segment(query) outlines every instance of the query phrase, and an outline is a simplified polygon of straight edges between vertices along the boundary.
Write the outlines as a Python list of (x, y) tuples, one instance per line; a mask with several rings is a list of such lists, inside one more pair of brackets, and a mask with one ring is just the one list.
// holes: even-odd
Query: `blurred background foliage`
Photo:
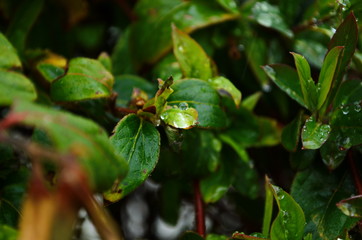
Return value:
[[(336, 202), (353, 194), (353, 188), (350, 179), (338, 181), (348, 167), (346, 163), (342, 163), (333, 176), (326, 170), (319, 152), (315, 150), (301, 150), (301, 143), (296, 142), (296, 148), (281, 145), (281, 130), (298, 116), (301, 120), (294, 123), (300, 127), (305, 116), (297, 102), (293, 101), (271, 81), (260, 66), (276, 63), (281, 63), (294, 66), (292, 52), (302, 54), (310, 64), (312, 77), (317, 80), (331, 38), (342, 21), (353, 11), (356, 19), (362, 19), (362, 2), (356, 0), (131, 0), (0, 0), (0, 30), (14, 46), (23, 64), (24, 73), (32, 78), (38, 89), (38, 102), (50, 103), (49, 84), (56, 76), (50, 76), (48, 82), (42, 76), (41, 63), (47, 59), (61, 71), (58, 76), (65, 72), (66, 60), (81, 56), (100, 60), (108, 68), (115, 78), (113, 90), (118, 94), (115, 104), (119, 107), (128, 107), (135, 87), (140, 88), (150, 99), (156, 91), (158, 78), (165, 80), (172, 75), (175, 81), (185, 76), (172, 50), (173, 44), (171, 24), (188, 34), (201, 46), (217, 68), (218, 75), (226, 77), (242, 92), (243, 98), (240, 108), (236, 108), (231, 99), (221, 98), (225, 113), (225, 128), (185, 130), (181, 150), (177, 140), (170, 138), (168, 130), (159, 129), (161, 136), (160, 159), (154, 171), (145, 183), (116, 203), (105, 202), (106, 207), (122, 229), (125, 239), (176, 239), (186, 230), (193, 229), (192, 182), (194, 178), (201, 179), (201, 191), (206, 204), (206, 221), (207, 231), (221, 236), (210, 236), (206, 239), (225, 239), (235, 231), (260, 232), (262, 224), (264, 200), (263, 180), (265, 173), (279, 186), (288, 191), (292, 189), (292, 194), (305, 210), (312, 204), (301, 201), (307, 192), (313, 195), (314, 188), (303, 190), (302, 181), (311, 181), (311, 185), (326, 184), (326, 188), (322, 189), (328, 195), (334, 185), (342, 198), (332, 200)], [(25, 191), (28, 174), (24, 156), (0, 145), (2, 154), (0, 164), (0, 224), (17, 227), (22, 197)], [(105, 128), (110, 133), (120, 117), (108, 113), (101, 99), (61, 106), (62, 108), (92, 119)], [(361, 82), (362, 64), (362, 38), (358, 36), (357, 48), (345, 77)], [(333, 239), (353, 227), (355, 222), (346, 220), (345, 226), (334, 233), (316, 234), (313, 239)], [(44, 137), (28, 132), (35, 138), (45, 141)], [(108, 53), (111, 57), (102, 59), (102, 52)], [(336, 225), (321, 222), (331, 229)], [(8, 108), (2, 108), (2, 116), (6, 115)], [(79, 238), (92, 239), (79, 233)], [(356, 151), (356, 159), (361, 157), (360, 152)], [(329, 185), (325, 183), (321, 179), (328, 179)], [(306, 169), (311, 172), (297, 173)], [(360, 144), (355, 147), (360, 151)], [(361, 23), (357, 22), (360, 31)]]

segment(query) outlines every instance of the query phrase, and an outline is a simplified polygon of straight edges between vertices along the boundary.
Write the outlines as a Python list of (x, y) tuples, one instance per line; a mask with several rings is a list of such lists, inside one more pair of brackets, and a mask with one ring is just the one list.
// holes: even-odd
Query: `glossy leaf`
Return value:
[(11, 68), (21, 68), (22, 65), (15, 49), (7, 39), (1, 32), (0, 34), (0, 53), (1, 51), (0, 60), (0, 68), (8, 69)]
[(358, 28), (356, 19), (352, 12), (347, 17), (337, 29), (330, 42), (328, 46), (328, 50), (331, 51), (334, 47), (339, 46), (344, 46), (343, 56), (342, 56), (338, 67), (338, 71), (336, 74), (336, 79), (333, 81), (330, 92), (324, 105), (322, 109), (322, 112), (326, 111), (326, 109), (332, 102), (342, 82), (343, 75), (355, 51), (357, 43), (358, 35)]
[(303, 210), (305, 215), (307, 224), (306, 226), (305, 233), (311, 233), (314, 240), (326, 240), (335, 239), (343, 234), (347, 230), (351, 229), (358, 220), (349, 217), (345, 215), (336, 207), (336, 203), (345, 198), (349, 197), (355, 190), (352, 180), (344, 170), (334, 171), (332, 175), (327, 169), (318, 167), (312, 167), (297, 174), (292, 186), (291, 193), (295, 200), (299, 203)]
[(189, 108), (185, 105), (185, 109), (175, 108), (171, 108), (164, 111), (160, 116), (163, 121), (167, 124), (173, 127), (183, 129), (189, 129), (197, 125), (198, 113), (194, 108)]
[(313, 80), (311, 76), (311, 72), (309, 64), (305, 58), (301, 55), (296, 53), (292, 53), (298, 73), (299, 81), (301, 88), (303, 94), (304, 102), (307, 106), (309, 110), (314, 111), (317, 105), (318, 96), (317, 89)]
[(181, 67), (173, 53), (170, 53), (160, 60), (154, 67), (152, 73), (153, 78), (158, 79), (156, 78), (166, 79), (172, 76), (175, 81), (181, 79), (183, 74), (181, 70)]
[(316, 149), (320, 148), (323, 144), (328, 139), (331, 129), (330, 125), (317, 122), (313, 116), (311, 116), (311, 117), (307, 119), (304, 126), (303, 127), (301, 136), (302, 140), (303, 148), (306, 149)]
[(237, 4), (235, 0), (217, 0), (218, 3), (227, 10), (229, 10), (231, 12), (236, 13), (238, 12), (238, 8)]
[(61, 102), (72, 101), (78, 101), (88, 99), (92, 99), (106, 97), (110, 97), (114, 82), (114, 79), (112, 75), (99, 61), (91, 59), (85, 58), (73, 58), (69, 63), (68, 70), (65, 76), (62, 77), (53, 82), (51, 86), (51, 96), (53, 100)]
[(337, 207), (345, 214), (348, 216), (352, 217), (356, 217), (361, 218), (362, 216), (362, 196), (360, 195), (356, 196), (354, 196), (350, 198), (346, 199), (343, 200), (337, 203)]
[[(208, 1), (201, 1), (185, 2), (183, 1), (173, 8), (168, 8), (168, 11), (163, 12), (157, 19), (150, 22), (146, 21), (140, 21), (134, 26), (131, 32), (130, 40), (132, 43), (133, 56), (136, 62), (140, 64), (145, 63), (153, 63), (155, 62), (172, 48), (171, 30), (171, 22), (182, 31), (188, 34), (198, 29), (226, 21), (235, 19), (240, 15), (226, 12), (215, 3), (211, 3)], [(140, 33), (143, 37), (142, 38), (138, 37)], [(152, 46), (151, 48), (145, 46)]]
[(270, 236), (270, 230), (272, 217), (273, 211), (273, 193), (270, 187), (269, 186), (270, 183), (268, 182), (270, 181), (266, 175), (265, 180), (265, 196), (264, 213), (263, 217), (262, 234), (265, 236)]
[(303, 119), (303, 112), (301, 111), (293, 121), (283, 128), (282, 134), (281, 137), (282, 144), (288, 151), (292, 151), (292, 152), (296, 150), (299, 142), (301, 132), (301, 128)]
[(304, 233), (305, 221), (305, 217), (302, 209), (296, 201), (287, 193), (277, 186), (273, 185), (268, 182), (268, 185), (273, 194), (275, 200), (276, 200), (279, 210), (278, 214), (272, 225), (270, 235), (272, 240), (287, 240), (291, 239), (300, 240), (302, 239)]
[(234, 102), (237, 107), (240, 105), (241, 99), (241, 93), (234, 85), (231, 81), (226, 78), (222, 77), (217, 77), (213, 78), (208, 80), (208, 81), (214, 89), (216, 89), (220, 95), (224, 95), (229, 97), (233, 99)]
[(199, 44), (193, 39), (188, 35), (180, 30), (174, 25), (172, 25), (172, 29), (173, 49), (175, 56), (179, 63), (184, 76), (190, 78), (198, 78), (203, 80), (207, 80), (213, 77), (212, 63), (211, 60)]
[(117, 125), (114, 130), (114, 133), (110, 139), (117, 153), (121, 156), (125, 158), (129, 165), (129, 171), (125, 179), (120, 182), (116, 189), (113, 189), (104, 195), (107, 200), (114, 202), (120, 199), (128, 194), (144, 182), (156, 166), (159, 157), (160, 145), (160, 135), (154, 126), (148, 122), (134, 114), (130, 114), (122, 119)]
[(293, 37), (293, 32), (289, 29), (281, 15), (280, 11), (278, 7), (272, 5), (265, 1), (260, 1), (262, 2), (256, 2), (252, 9), (252, 16), (260, 25), (277, 30), (286, 36), (290, 38)]
[(212, 234), (208, 234), (206, 237), (206, 240), (228, 240), (229, 238), (227, 236), (223, 235)]
[(173, 106), (174, 105), (178, 106), (186, 103), (188, 107), (195, 108), (198, 113), (198, 117), (199, 127), (208, 128), (221, 128), (226, 126), (226, 115), (222, 110), (220, 106), (220, 100), (218, 95), (216, 91), (211, 87), (209, 83), (201, 80), (193, 79), (183, 79), (175, 82), (172, 86), (172, 88), (174, 91), (167, 101), (169, 105)]
[(122, 178), (126, 175), (127, 169), (127, 165), (123, 158), (116, 155), (105, 131), (92, 121), (66, 112), (57, 110), (27, 102), (16, 102), (13, 107), (12, 111), (8, 117), (11, 118), (19, 119), (20, 123), (29, 126), (36, 127), (46, 132), (56, 150), (61, 153), (74, 155), (84, 168), (88, 175), (91, 187), (97, 191), (101, 191), (105, 190), (111, 186), (113, 182), (117, 177)]
[(316, 150), (304, 149), (299, 149), (296, 151), (291, 153), (289, 159), (290, 164), (293, 170), (303, 170), (309, 167), (314, 160), (318, 154), (318, 151)]
[(342, 54), (344, 47), (335, 47), (329, 51), (323, 63), (323, 65), (319, 76), (318, 85), (317, 83), (318, 98), (317, 109), (321, 108), (324, 103), (331, 88), (331, 86), (335, 77), (335, 73), (339, 70), (337, 68), (339, 61), (341, 53)]
[(293, 99), (298, 102), (301, 106), (306, 107), (307, 107), (306, 102), (305, 104), (304, 99), (297, 72), (292, 68), (286, 65), (276, 64), (272, 64), (274, 65), (269, 65), (263, 66), (263, 68), (266, 73), (273, 82), (281, 89), (285, 92)]
[(35, 88), (32, 82), (28, 78), (21, 74), (16, 72), (8, 71), (0, 69), (0, 105), (9, 105), (16, 99), (20, 99), (30, 101), (37, 99), (37, 93)]
[(63, 68), (56, 66), (52, 64), (46, 63), (38, 63), (36, 67), (39, 72), (42, 76), (43, 78), (49, 82), (51, 82), (58, 78), (59, 77), (65, 74), (65, 70)]

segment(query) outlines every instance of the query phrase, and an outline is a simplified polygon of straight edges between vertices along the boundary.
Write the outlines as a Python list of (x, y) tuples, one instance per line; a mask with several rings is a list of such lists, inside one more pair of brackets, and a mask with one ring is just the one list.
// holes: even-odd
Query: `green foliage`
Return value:
[[(300, 240), (359, 239), (362, 233), (356, 226), (361, 217), (361, 194), (360, 163), (353, 161), (361, 157), (362, 131), (362, 81), (361, 32), (362, 4), (357, 0), (323, 1), (249, 0), (192, 0), (85, 1), (3, 0), (0, 6), (0, 239), (28, 239), (47, 240), (54, 236), (65, 239), (84, 239), (73, 228), (81, 207), (87, 211), (102, 239), (121, 239), (116, 226), (121, 226), (126, 239), (198, 239), (215, 240), (238, 239)], [(190, 202), (195, 202), (195, 228), (184, 222)], [(95, 192), (100, 194), (117, 222), (113, 222), (93, 196)], [(162, 230), (163, 220), (179, 232), (167, 236)], [(261, 190), (264, 183), (265, 195)]]

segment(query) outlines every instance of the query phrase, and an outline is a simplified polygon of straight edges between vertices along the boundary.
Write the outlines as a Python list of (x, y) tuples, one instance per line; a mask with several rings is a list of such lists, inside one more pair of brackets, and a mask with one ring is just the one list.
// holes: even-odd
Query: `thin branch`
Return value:
[(199, 180), (195, 180), (194, 183), (194, 194), (195, 214), (196, 226), (197, 232), (200, 236), (205, 237), (206, 228), (205, 227), (205, 220), (204, 205), (201, 194), (200, 189), (200, 185)]

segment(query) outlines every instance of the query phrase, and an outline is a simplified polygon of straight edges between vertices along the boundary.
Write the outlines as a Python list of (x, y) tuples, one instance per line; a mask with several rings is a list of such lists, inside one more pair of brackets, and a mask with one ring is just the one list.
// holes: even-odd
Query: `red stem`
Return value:
[(197, 232), (200, 236), (205, 237), (206, 228), (205, 227), (205, 222), (204, 205), (201, 194), (199, 180), (195, 180), (194, 183), (194, 190), (195, 210), (195, 216)]
[(362, 195), (362, 186), (361, 177), (357, 169), (355, 162), (353, 158), (353, 154), (351, 150), (348, 153), (348, 159), (350, 167), (354, 181), (356, 187), (359, 195)]

